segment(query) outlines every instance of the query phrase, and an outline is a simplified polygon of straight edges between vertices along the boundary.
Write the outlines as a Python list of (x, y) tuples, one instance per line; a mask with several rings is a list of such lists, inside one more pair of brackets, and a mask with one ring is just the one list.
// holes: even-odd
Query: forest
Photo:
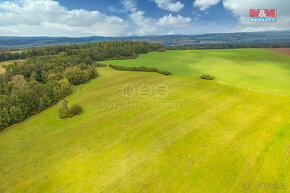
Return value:
[(55, 46), (27, 49), (20, 52), (0, 52), (0, 61), (26, 59), (23, 61), (16, 61), (9, 65), (4, 66), (6, 72), (0, 75), (0, 130), (25, 119), (57, 103), (73, 91), (73, 86), (82, 84), (99, 76), (95, 68), (99, 65), (95, 62), (111, 59), (120, 59), (135, 58), (140, 54), (148, 53), (150, 51), (164, 50), (165, 47), (159, 44), (142, 42), (122, 41), (112, 41), (114, 42), (89, 43), (82, 45)]
[(159, 49), (164, 51), (165, 47), (159, 44), (150, 43), (146, 42), (120, 41), (106, 41), (101, 43), (89, 43), (80, 45), (76, 44), (56, 46), (36, 47), (27, 49), (19, 50), (18, 49), (4, 50), (0, 51), (0, 62), (4, 61), (24, 59), (31, 57), (38, 56), (56, 55), (60, 53), (64, 53), (69, 56), (78, 54), (79, 55), (85, 55), (89, 57), (94, 60), (99, 61), (109, 59), (115, 59), (126, 58), (130, 57), (135, 58), (138, 54), (145, 53), (149, 51), (157, 50)]
[(169, 50), (193, 50), (212, 49), (226, 49), (245, 48), (290, 48), (290, 42), (288, 43), (260, 43), (242, 44), (208, 44), (194, 45), (190, 45), (172, 46), (166, 48)]

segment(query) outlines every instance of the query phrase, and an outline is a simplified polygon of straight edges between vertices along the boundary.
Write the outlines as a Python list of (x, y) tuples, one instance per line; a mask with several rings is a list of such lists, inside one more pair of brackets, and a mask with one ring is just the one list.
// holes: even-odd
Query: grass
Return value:
[[(117, 71), (107, 67), (98, 69), (100, 77), (84, 85), (78, 86), (73, 94), (67, 98), (70, 104), (80, 104), (84, 109), (84, 113), (73, 118), (64, 120), (58, 118), (58, 105), (52, 107), (33, 117), (0, 132), (0, 192), (114, 192), (223, 192), (232, 193), (245, 192), (249, 186), (243, 186), (252, 183), (254, 188), (247, 192), (276, 192), (275, 189), (258, 189), (253, 185), (268, 183), (284, 184), (290, 181), (288, 152), (290, 133), (290, 120), (289, 116), (290, 98), (285, 96), (278, 96), (246, 90), (212, 81), (208, 81), (197, 78), (170, 76), (164, 76), (156, 73)], [(169, 88), (169, 94), (165, 99), (154, 96), (142, 98), (137, 97), (125, 98), (119, 90), (127, 83), (137, 86), (146, 83), (153, 86), (160, 83), (166, 83)], [(284, 188), (276, 191), (287, 192)]]
[(248, 88), (274, 93), (286, 95), (290, 95), (290, 86), (289, 82), (290, 78), (290, 57), (264, 49), (230, 49), (228, 50), (198, 50), (178, 51), (156, 52), (152, 52), (148, 54), (141, 55), (135, 60), (106, 61), (105, 64), (111, 64), (115, 65), (155, 67), (161, 70), (165, 70), (171, 72), (176, 75), (182, 76), (197, 77), (203, 74), (209, 74), (224, 82)]

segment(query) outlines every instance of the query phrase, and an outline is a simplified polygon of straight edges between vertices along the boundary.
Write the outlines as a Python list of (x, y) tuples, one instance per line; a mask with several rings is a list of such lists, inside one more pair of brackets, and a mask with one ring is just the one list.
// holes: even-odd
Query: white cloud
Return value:
[(155, 24), (156, 22), (156, 20), (152, 18), (149, 18), (145, 17), (145, 12), (137, 9), (136, 2), (133, 0), (122, 0), (121, 3), (123, 6), (126, 12), (130, 12), (128, 16), (133, 22), (136, 26), (135, 32), (132, 34), (137, 35), (141, 35), (141, 36), (145, 35), (149, 35), (156, 34), (158, 31), (158, 29)]
[(220, 1), (221, 0), (195, 0), (193, 4), (194, 7), (199, 7), (199, 9), (203, 11), (207, 9), (211, 6), (218, 4)]
[(137, 35), (150, 35), (155, 34), (158, 30), (156, 26), (155, 25), (155, 19), (151, 18), (147, 18), (143, 15), (145, 15), (145, 12), (138, 10), (139, 11), (132, 12), (129, 16), (131, 19), (137, 26), (138, 27), (136, 31)]
[(132, 0), (122, 0), (121, 3), (123, 6), (125, 10), (125, 11), (129, 12), (127, 11), (135, 12), (137, 10), (136, 6), (136, 2)]
[(150, 0), (153, 1), (157, 4), (159, 8), (170, 11), (175, 12), (177, 12), (184, 8), (184, 3), (183, 5), (180, 1), (170, 0)]
[(153, 18), (147, 17), (145, 16), (146, 12), (137, 9), (135, 1), (131, 0), (123, 0), (122, 2), (124, 9), (128, 10), (130, 12), (129, 17), (137, 27), (135, 31), (135, 34), (140, 35), (157, 35), (159, 32), (159, 35), (162, 30), (165, 30), (160, 27), (171, 27), (176, 28), (181, 27), (185, 27), (191, 22), (191, 18), (178, 15), (179, 16), (172, 16), (172, 14), (166, 15), (158, 20)]
[(61, 35), (72, 36), (85, 36), (90, 35), (113, 36), (127, 35), (128, 26), (127, 22), (118, 17), (112, 16), (108, 16), (98, 11), (89, 11), (81, 9), (77, 10), (70, 10), (60, 5), (57, 1), (51, 0), (24, 0), (20, 1), (6, 1), (0, 2), (0, 35), (24, 35), (28, 36), (39, 35), (57, 36)]
[(167, 15), (159, 19), (157, 23), (158, 26), (162, 26), (175, 27), (185, 27), (191, 22), (191, 18), (188, 17), (184, 17), (179, 15), (175, 17), (176, 16), (172, 16), (172, 14), (168, 14), (170, 15)]

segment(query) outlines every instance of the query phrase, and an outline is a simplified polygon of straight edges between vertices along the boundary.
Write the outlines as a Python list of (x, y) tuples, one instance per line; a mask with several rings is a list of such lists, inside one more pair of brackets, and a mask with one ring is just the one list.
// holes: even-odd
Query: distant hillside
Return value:
[(62, 45), (75, 43), (80, 44), (88, 42), (96, 42), (114, 40), (123, 40), (142, 41), (146, 41), (163, 44), (167, 46), (193, 45), (216, 44), (242, 44), (265, 43), (281, 43), (290, 42), (290, 31), (270, 31), (266, 32), (261, 32), (239, 33), (220, 33), (214, 34), (192, 35), (177, 35), (155, 36), (141, 36), (119, 37), (102, 37), (98, 36), (90, 37), (73, 38), (67, 37), (0, 37), (0, 49), (19, 48), (35, 47), (49, 45)]

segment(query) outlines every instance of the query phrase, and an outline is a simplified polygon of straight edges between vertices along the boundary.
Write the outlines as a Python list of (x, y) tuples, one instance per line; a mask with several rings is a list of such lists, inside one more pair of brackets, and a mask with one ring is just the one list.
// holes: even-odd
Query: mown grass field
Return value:
[(207, 74), (215, 76), (219, 80), (232, 84), (263, 91), (280, 94), (290, 95), (290, 57), (288, 56), (273, 52), (269, 50), (261, 49), (226, 49), (224, 50), (199, 50), (177, 51), (155, 52), (139, 56), (136, 60), (126, 60), (106, 61), (105, 64), (111, 64), (129, 66), (136, 66), (155, 67), (162, 70), (170, 71), (176, 75), (194, 77), (200, 76), (202, 74)]
[[(84, 109), (84, 113), (71, 119), (63, 120), (58, 119), (58, 105), (52, 107), (39, 114), (0, 132), (0, 192), (71, 192), (201, 192), (225, 192), (229, 193), (248, 192), (288, 192), (290, 179), (289, 151), (290, 125), (290, 98), (285, 96), (277, 96), (248, 90), (195, 78), (172, 76), (165, 76), (155, 73), (118, 71), (108, 68), (99, 68), (100, 77), (76, 88), (75, 92), (67, 98), (70, 104), (79, 103)], [(161, 83), (167, 83), (170, 93), (164, 98), (154, 96), (141, 98), (137, 96), (128, 99), (122, 95), (120, 89), (127, 83), (137, 86), (146, 83), (153, 87)], [(257, 188), (255, 184), (278, 184), (281, 189), (267, 188)]]

